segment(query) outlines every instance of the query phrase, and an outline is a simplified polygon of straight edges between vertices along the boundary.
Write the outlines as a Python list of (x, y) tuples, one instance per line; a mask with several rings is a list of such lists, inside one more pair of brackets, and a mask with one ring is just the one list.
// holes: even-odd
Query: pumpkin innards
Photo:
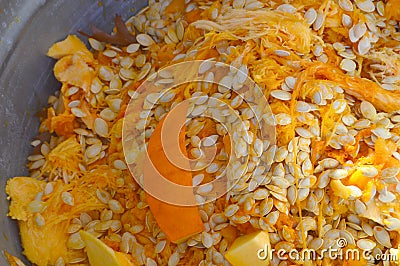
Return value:
[[(30, 176), (10, 178), (5, 188), (10, 200), (9, 216), (18, 221), (24, 254), (35, 265), (130, 265), (251, 265), (342, 265), (393, 265), (399, 263), (400, 227), (400, 28), (400, 1), (346, 0), (308, 0), (290, 1), (224, 0), (218, 1), (150, 0), (149, 5), (123, 24), (119, 16), (114, 34), (106, 34), (97, 29), (88, 39), (90, 47), (73, 34), (49, 48), (47, 55), (55, 59), (54, 75), (62, 84), (60, 90), (50, 96), (37, 138), (32, 141), (33, 152), (27, 159)], [(146, 148), (155, 166), (172, 182), (194, 186), (208, 184), (224, 171), (237, 182), (226, 194), (211, 201), (207, 200), (213, 186), (204, 186), (194, 197), (199, 206), (185, 207), (169, 205), (152, 197), (137, 183), (129, 168), (122, 141), (123, 121), (130, 100), (140, 96), (137, 90), (148, 77), (166, 67), (191, 60), (207, 60), (199, 69), (211, 83), (218, 78), (208, 67), (208, 62), (219, 62), (232, 66), (231, 71), (219, 79), (225, 86), (195, 82), (180, 84), (154, 102), (159, 95), (150, 94), (146, 99), (152, 108), (143, 107), (140, 116), (146, 128), (144, 144), (130, 147), (131, 157)], [(216, 146), (217, 156), (208, 166), (190, 173), (169, 163), (160, 145), (160, 129), (164, 118), (174, 105), (193, 97), (198, 97), (190, 111), (193, 117), (179, 132), (179, 145), (189, 159), (200, 158), (204, 142)], [(276, 129), (276, 143), (258, 138), (254, 116), (248, 102), (234, 91), (243, 88), (247, 75), (256, 83), (268, 101), (272, 114), (263, 116), (264, 121)], [(244, 123), (247, 134), (229, 136), (225, 127), (213, 119), (198, 116), (208, 110), (219, 110), (207, 100), (212, 97), (229, 104)], [(330, 248), (344, 251), (353, 249), (371, 256), (333, 258), (321, 251)], [(274, 252), (265, 260), (257, 260), (257, 250), (266, 247), (287, 252), (284, 257)], [(288, 251), (315, 250), (318, 258), (291, 258)], [(228, 170), (227, 163), (231, 156), (250, 157), (247, 164), (235, 164)], [(159, 72), (164, 84), (173, 83), (168, 73)], [(11, 265), (21, 265), (20, 260), (7, 253)], [(346, 245), (338, 247), (338, 240), (345, 240)]]

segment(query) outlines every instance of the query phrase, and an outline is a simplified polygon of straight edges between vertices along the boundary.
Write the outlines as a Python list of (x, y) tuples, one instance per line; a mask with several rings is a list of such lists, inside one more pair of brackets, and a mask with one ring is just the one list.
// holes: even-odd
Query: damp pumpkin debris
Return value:
[[(346, 239), (347, 246), (342, 248), (396, 256), (398, 261), (334, 260), (326, 253), (321, 260), (282, 260), (274, 252), (265, 264), (276, 265), (391, 265), (399, 263), (400, 223), (400, 23), (400, 0), (378, 1), (369, 0), (279, 1), (236, 0), (228, 1), (150, 0), (148, 6), (124, 22), (118, 15), (114, 32), (107, 34), (94, 27), (91, 35), (87, 34), (90, 47), (75, 35), (71, 35), (49, 48), (47, 55), (55, 59), (54, 75), (62, 84), (59, 91), (51, 96), (36, 139), (32, 141), (33, 152), (26, 160), (30, 175), (8, 179), (6, 189), (10, 202), (9, 216), (18, 221), (24, 255), (35, 265), (87, 265), (107, 261), (116, 265), (244, 265), (241, 257), (252, 256), (247, 250), (267, 246), (273, 249), (297, 250), (312, 249), (318, 251), (333, 247), (338, 239)], [(173, 212), (196, 223), (178, 228), (156, 212), (161, 208), (167, 213), (165, 204), (150, 198), (129, 172), (129, 161), (148, 145), (157, 158), (157, 127), (175, 104), (194, 96), (198, 97), (190, 112), (193, 117), (185, 126), (180, 139), (190, 159), (201, 158), (203, 144), (217, 146), (217, 155), (210, 165), (185, 176), (184, 182), (205, 185), (226, 170), (229, 179), (238, 181), (223, 197), (209, 201), (213, 185), (201, 186), (194, 196), (199, 205), (188, 212), (178, 206)], [(192, 82), (175, 87), (156, 101), (160, 94), (148, 94), (138, 124), (146, 126), (145, 143), (135, 143), (125, 155), (122, 143), (123, 119), (130, 100), (139, 97), (137, 90), (145, 79), (158, 72), (160, 85), (172, 84), (175, 77), (162, 68), (189, 60), (205, 60), (197, 70), (211, 82), (218, 78), (225, 85)], [(234, 91), (244, 86), (247, 75), (260, 87), (273, 113), (262, 118), (276, 130), (276, 143), (258, 139), (254, 117), (249, 104)], [(220, 116), (224, 111), (209, 101), (212, 96), (229, 104), (246, 125), (243, 134), (230, 136), (221, 124), (200, 114), (210, 111)], [(212, 71), (211, 62), (221, 62), (231, 66), (231, 71), (221, 78)], [(231, 157), (240, 158), (248, 155), (250, 162), (227, 164)], [(170, 180), (178, 181), (179, 172), (166, 169), (171, 175)], [(11, 265), (21, 265), (20, 261), (7, 253)], [(104, 261), (94, 254), (103, 250)]]

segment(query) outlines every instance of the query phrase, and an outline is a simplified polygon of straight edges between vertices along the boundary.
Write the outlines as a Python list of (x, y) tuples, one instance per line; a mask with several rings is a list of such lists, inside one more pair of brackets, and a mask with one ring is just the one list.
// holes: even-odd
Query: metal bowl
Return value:
[(78, 29), (89, 33), (90, 22), (106, 31), (111, 31), (115, 14), (120, 14), (125, 20), (146, 5), (146, 1), (141, 0), (129, 1), (104, 0), (100, 1), (86, 0), (65, 1), (61, 0), (16, 0), (12, 1), (0, 0), (0, 252), (0, 265), (7, 265), (7, 261), (4, 255), (4, 250), (26, 261), (23, 257), (18, 230), (17, 223), (7, 217), (8, 209), (8, 203), (5, 192), (5, 184), (9, 177), (28, 175), (25, 166), (26, 158), (32, 149), (30, 143), (37, 133), (39, 122), (37, 114), (47, 103), (48, 96), (61, 87), (53, 76), (52, 67), (55, 62), (46, 56), (47, 49), (55, 42), (64, 38), (68, 33), (77, 34)]

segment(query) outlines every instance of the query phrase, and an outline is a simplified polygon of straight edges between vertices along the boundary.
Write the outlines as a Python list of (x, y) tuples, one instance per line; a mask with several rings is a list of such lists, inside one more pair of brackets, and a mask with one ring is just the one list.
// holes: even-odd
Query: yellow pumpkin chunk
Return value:
[(88, 255), (89, 262), (91, 266), (128, 266), (134, 264), (128, 259), (129, 254), (124, 254), (120, 252), (116, 252), (94, 236), (92, 234), (85, 231), (80, 231), (81, 238), (85, 242), (87, 255)]
[(86, 45), (75, 35), (68, 35), (66, 39), (55, 44), (51, 46), (47, 53), (48, 56), (53, 58), (55, 59), (59, 59), (63, 57), (68, 55), (72, 55), (78, 53), (88, 62), (93, 60), (93, 56), (91, 52), (87, 49)]
[(268, 233), (263, 231), (259, 231), (250, 234), (239, 237), (235, 240), (227, 252), (226, 251), (225, 258), (234, 266), (244, 266), (248, 265), (261, 266), (269, 265), (270, 260), (271, 248)]
[(73, 55), (69, 55), (62, 58), (55, 64), (54, 69), (54, 73), (57, 79), (61, 82), (65, 82), (71, 85), (79, 87), (87, 91), (90, 89), (90, 86), (95, 74), (94, 70), (88, 66), (84, 59), (78, 53)]

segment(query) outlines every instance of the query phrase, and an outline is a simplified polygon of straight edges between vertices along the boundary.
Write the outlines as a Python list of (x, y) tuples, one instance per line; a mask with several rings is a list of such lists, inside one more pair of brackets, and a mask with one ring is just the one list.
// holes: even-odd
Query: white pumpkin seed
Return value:
[(75, 116), (79, 118), (82, 118), (87, 116), (88, 115), (81, 110), (82, 109), (76, 108), (71, 108), (71, 113)]
[(83, 249), (85, 247), (85, 243), (82, 239), (79, 232), (77, 232), (73, 234), (68, 238), (67, 245), (68, 248), (76, 250), (81, 249)]
[(155, 247), (155, 251), (154, 252), (158, 254), (161, 253), (164, 249), (166, 245), (166, 241), (165, 240), (161, 240), (163, 241), (158, 242)]
[(360, 110), (364, 117), (368, 119), (373, 120), (375, 119), (377, 113), (375, 108), (371, 103), (366, 101), (362, 101), (360, 105)]
[(342, 179), (348, 176), (348, 171), (345, 169), (336, 169), (329, 172), (329, 177), (333, 178), (334, 179)]
[(141, 33), (143, 34), (138, 34), (136, 37), (137, 42), (141, 45), (146, 47), (150, 46), (155, 43), (153, 39), (147, 34), (145, 34)]
[(355, 0), (355, 2), (358, 8), (363, 11), (369, 13), (374, 11), (375, 10), (375, 6), (372, 0)]
[(392, 202), (396, 199), (396, 195), (391, 192), (384, 189), (384, 190), (381, 191), (378, 198), (379, 198), (380, 201), (384, 203), (388, 203)]
[(202, 235), (202, 242), (204, 246), (204, 247), (209, 248), (211, 248), (213, 245), (213, 241), (212, 237), (209, 233), (205, 232), (203, 232)]
[(342, 22), (343, 26), (346, 26), (344, 27), (350, 28), (352, 26), (353, 22), (351, 17), (350, 16), (346, 14), (342, 14)]
[(363, 250), (369, 251), (373, 249), (376, 245), (376, 243), (369, 239), (361, 239), (357, 241), (357, 247), (358, 247)]
[(367, 209), (366, 210), (366, 205), (361, 201), (358, 199), (356, 199), (355, 204), (355, 209), (358, 214), (362, 215)]
[(234, 215), (239, 209), (239, 206), (238, 205), (232, 204), (233, 205), (229, 205), (226, 209), (225, 207), (224, 213), (226, 217), (230, 217)]
[(362, 166), (358, 167), (358, 170), (361, 171), (362, 174), (367, 177), (372, 178), (378, 175), (378, 170), (373, 166)]
[(285, 113), (282, 113), (275, 115), (275, 119), (277, 124), (280, 125), (284, 126), (292, 123), (292, 121), (291, 116)]
[(316, 31), (320, 30), (322, 27), (325, 21), (325, 16), (319, 9), (317, 12), (317, 17), (313, 25), (313, 29)]
[(72, 195), (70, 195), (72, 194), (68, 192), (64, 192), (61, 194), (61, 198), (64, 203), (71, 206), (74, 206), (74, 199)]
[(204, 174), (198, 174), (194, 176), (192, 180), (192, 184), (193, 186), (197, 186), (201, 184), (204, 179)]
[(110, 121), (109, 122), (114, 120), (117, 116), (118, 115), (109, 108), (107, 108), (103, 109), (100, 113), (99, 116), (106, 121)]
[(96, 133), (97, 134), (102, 137), (107, 137), (109, 132), (108, 131), (108, 125), (106, 121), (105, 121), (101, 118), (96, 118), (94, 122), (94, 130)]
[(97, 143), (93, 145), (92, 145), (87, 148), (85, 152), (85, 156), (90, 159), (91, 158), (95, 158), (100, 153), (102, 148), (102, 144), (101, 143)]
[(233, 0), (232, 7), (236, 9), (240, 9), (244, 7), (246, 1), (244, 0)]
[(111, 211), (112, 211), (117, 214), (120, 214), (124, 212), (124, 208), (122, 206), (119, 201), (112, 199), (110, 201), (109, 199), (108, 205)]
[(219, 137), (218, 135), (212, 135), (207, 137), (202, 140), (202, 145), (206, 147), (209, 147), (215, 145)]
[(114, 75), (114, 74), (111, 68), (106, 66), (101, 66), (99, 70), (99, 74), (98, 74), (100, 78), (101, 79), (105, 81), (110, 81)]
[(356, 63), (352, 60), (346, 58), (342, 60), (340, 64), (341, 69), (345, 70), (346, 71), (351, 72), (355, 70), (356, 68)]
[(108, 49), (104, 51), (103, 50), (103, 55), (107, 56), (105, 57), (113, 58), (117, 56), (117, 52), (113, 50)]
[(308, 9), (304, 15), (305, 20), (308, 25), (312, 25), (315, 21), (317, 17), (317, 11), (313, 8), (309, 8), (311, 9)]
[(349, 0), (339, 0), (338, 3), (341, 8), (346, 11), (351, 12), (355, 9), (354, 8), (352, 2)]
[(290, 56), (290, 52), (285, 50), (275, 50), (275, 52), (274, 50), (275, 54), (279, 56), (284, 57)]
[(380, 127), (378, 127), (376, 128), (371, 130), (372, 133), (378, 137), (385, 139), (389, 139), (393, 136), (392, 135), (389, 131), (388, 129)]
[(395, 218), (392, 217), (388, 218), (383, 221), (386, 227), (387, 227), (389, 231), (396, 231), (400, 229), (400, 220), (396, 218)]
[(211, 67), (216, 63), (210, 60), (204, 60), (199, 66), (198, 74), (199, 72), (199, 74), (203, 74), (210, 70), (211, 68)]
[(386, 168), (381, 171), (381, 178), (388, 178), (397, 177), (400, 172), (400, 169), (397, 167), (388, 167), (390, 168)]
[(276, 10), (289, 13), (294, 14), (297, 10), (293, 5), (289, 4), (283, 4), (279, 5), (276, 9)]
[(53, 192), (54, 188), (52, 183), (47, 183), (44, 190), (44, 194), (47, 195), (51, 194)]
[(354, 37), (358, 40), (363, 37), (366, 33), (367, 31), (367, 27), (365, 23), (364, 22), (360, 22), (356, 24), (355, 24), (353, 28), (354, 30)]
[(393, 247), (392, 246), (389, 234), (382, 226), (375, 226), (373, 229), (373, 233), (375, 238), (377, 242), (385, 247), (389, 248)]
[(179, 40), (182, 40), (184, 36), (184, 31), (185, 31), (182, 21), (180, 20), (176, 25), (176, 33)]
[(371, 48), (371, 44), (370, 40), (367, 36), (363, 36), (359, 42), (358, 45), (358, 52), (362, 55), (364, 55), (368, 53)]
[(119, 170), (126, 170), (127, 168), (127, 167), (124, 161), (120, 160), (115, 160), (113, 163), (114, 167)]
[(381, 1), (380, 1), (376, 3), (376, 7), (377, 11), (380, 16), (385, 16), (385, 6), (383, 2)]
[(127, 46), (126, 51), (131, 54), (137, 52), (139, 50), (140, 46), (140, 44), (136, 43), (132, 43), (134, 44), (129, 44), (131, 45)]
[(275, 98), (283, 101), (287, 101), (291, 99), (292, 96), (291, 93), (287, 92), (288, 91), (278, 90), (275, 90), (271, 91), (271, 96)]
[(29, 167), (29, 169), (33, 170), (36, 169), (40, 168), (45, 164), (46, 160), (44, 159), (40, 159), (38, 160), (33, 162)]
[(91, 46), (94, 50), (101, 51), (105, 49), (105, 46), (100, 42), (95, 39), (91, 38), (88, 38), (88, 40)]
[(299, 112), (303, 112), (307, 113), (310, 112), (311, 108), (309, 104), (307, 102), (301, 101), (297, 101), (296, 106), (296, 110)]
[[(61, 257), (60, 257), (56, 260), (55, 265), (56, 266), (65, 266), (65, 262), (63, 258)], [(23, 266), (21, 265), (20, 265), (18, 266)]]

